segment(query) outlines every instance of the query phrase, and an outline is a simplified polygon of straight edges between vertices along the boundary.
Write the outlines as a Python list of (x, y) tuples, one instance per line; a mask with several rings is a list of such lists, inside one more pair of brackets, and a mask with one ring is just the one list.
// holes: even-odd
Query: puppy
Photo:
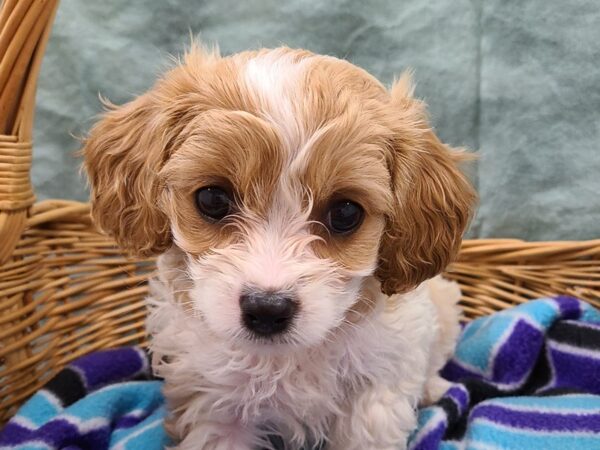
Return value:
[(408, 435), (415, 425), (417, 404), (435, 401), (447, 386), (437, 374), (453, 347), (458, 332), (457, 287), (436, 277), (456, 254), (474, 202), (474, 191), (456, 166), (462, 156), (441, 143), (428, 125), (424, 103), (414, 99), (409, 75), (404, 75), (388, 90), (370, 74), (340, 59), (287, 48), (246, 52), (222, 58), (217, 52), (193, 47), (179, 64), (160, 79), (150, 91), (120, 107), (112, 107), (92, 129), (83, 149), (91, 190), (93, 216), (98, 226), (134, 255), (158, 255), (158, 277), (152, 282), (148, 326), (156, 373), (165, 379), (164, 392), (171, 412), (165, 425), (181, 450), (247, 450), (272, 447), (277, 437), (287, 449), (323, 447), (333, 450), (404, 449)]

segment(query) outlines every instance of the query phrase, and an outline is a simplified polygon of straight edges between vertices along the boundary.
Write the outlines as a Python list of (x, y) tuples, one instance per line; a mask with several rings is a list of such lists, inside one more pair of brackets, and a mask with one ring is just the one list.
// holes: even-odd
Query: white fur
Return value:
[(285, 176), (282, 176), (282, 181), (303, 173), (309, 160), (310, 152), (314, 145), (332, 125), (324, 125), (315, 130), (310, 134), (306, 133), (306, 126), (302, 121), (303, 114), (298, 108), (302, 97), (303, 79), (310, 67), (314, 62), (314, 58), (308, 57), (299, 61), (293, 61), (297, 57), (292, 53), (287, 53), (283, 50), (275, 50), (249, 60), (245, 66), (244, 79), (254, 100), (260, 107), (260, 113), (264, 119), (268, 121), (276, 127), (288, 156), (288, 163)]
[[(422, 396), (428, 378), (439, 369), (440, 357), (430, 358), (436, 353), (435, 342), (439, 337), (437, 310), (427, 285), (391, 301), (378, 292), (378, 283), (372, 278), (365, 279), (367, 286), (377, 297), (376, 309), (368, 318), (356, 324), (342, 322), (318, 345), (298, 346), (293, 349), (286, 345), (250, 344), (220, 337), (200, 318), (189, 314), (173, 296), (167, 280), (160, 277), (152, 283), (151, 314), (148, 321), (156, 372), (175, 388), (175, 395), (187, 396), (186, 409), (175, 424), (180, 433), (188, 436), (179, 444), (178, 449), (208, 449), (249, 450), (262, 443), (260, 430), (272, 425), (288, 442), (289, 448), (296, 449), (307, 442), (330, 439), (330, 449), (337, 450), (401, 448), (416, 422), (415, 409)], [(160, 258), (161, 273), (167, 273), (169, 261), (178, 250), (174, 250)], [(457, 297), (444, 299), (449, 304), (456, 302)], [(446, 292), (457, 295), (451, 287)], [(430, 367), (433, 360), (439, 367)]]
[[(237, 224), (241, 238), (233, 244), (198, 256), (186, 255), (180, 248), (190, 248), (174, 223), (175, 246), (159, 258), (159, 276), (151, 283), (150, 314), (148, 322), (155, 373), (165, 378), (166, 398), (173, 410), (172, 431), (182, 438), (178, 450), (249, 450), (270, 445), (265, 439), (269, 433), (281, 435), (291, 450), (326, 440), (331, 450), (381, 450), (402, 449), (416, 422), (416, 409), (420, 401), (434, 402), (448, 386), (437, 374), (453, 347), (458, 331), (458, 313), (455, 305), (460, 295), (455, 285), (434, 278), (414, 291), (392, 299), (381, 294), (379, 282), (373, 277), (377, 255), (359, 271), (350, 271), (334, 261), (316, 256), (310, 244), (319, 238), (310, 232), (310, 205), (303, 207), (303, 199), (310, 196), (299, 183), (311, 148), (324, 130), (317, 130), (308, 137), (296, 111), (301, 80), (310, 63), (310, 57), (295, 63), (293, 54), (275, 50), (248, 61), (243, 76), (264, 117), (276, 127), (289, 156), (265, 218), (254, 217), (250, 211), (240, 211), (245, 219)], [(298, 300), (299, 310), (289, 331), (269, 340), (258, 340), (242, 326), (239, 296), (247, 288), (288, 293)], [(363, 294), (374, 300), (374, 309), (360, 319), (349, 321), (348, 316)]]
[(249, 60), (245, 68), (245, 80), (250, 92), (260, 106), (263, 116), (277, 127), (280, 135), (290, 155), (297, 151), (305, 140), (303, 124), (299, 120), (300, 116), (296, 110), (299, 88), (302, 84), (301, 79), (311, 61), (310, 57), (298, 62), (293, 61), (297, 57), (292, 53), (288, 53), (283, 50), (275, 50)]

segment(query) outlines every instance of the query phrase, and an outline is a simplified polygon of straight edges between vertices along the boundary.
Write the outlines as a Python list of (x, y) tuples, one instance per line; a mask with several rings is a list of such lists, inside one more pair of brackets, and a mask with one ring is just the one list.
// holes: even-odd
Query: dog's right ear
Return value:
[(193, 43), (181, 62), (161, 78), (150, 91), (120, 107), (108, 104), (108, 110), (91, 130), (82, 150), (84, 158), (83, 168), (87, 173), (91, 190), (92, 217), (101, 230), (114, 238), (119, 245), (134, 255), (147, 256), (161, 253), (170, 247), (172, 240), (168, 217), (161, 208), (163, 189), (159, 176), (160, 170), (180, 144), (185, 127), (201, 109), (202, 103), (207, 101), (206, 96), (199, 96), (200, 74), (205, 73), (205, 69), (220, 59), (218, 49), (206, 49), (197, 43)]
[(109, 109), (92, 129), (83, 146), (84, 169), (87, 173), (91, 190), (92, 217), (101, 230), (115, 239), (119, 245), (134, 255), (147, 256), (162, 252), (170, 246), (171, 238), (168, 219), (160, 207), (161, 190), (157, 174), (168, 157), (169, 149), (173, 139), (157, 104), (151, 93), (147, 93), (120, 107), (109, 105)]

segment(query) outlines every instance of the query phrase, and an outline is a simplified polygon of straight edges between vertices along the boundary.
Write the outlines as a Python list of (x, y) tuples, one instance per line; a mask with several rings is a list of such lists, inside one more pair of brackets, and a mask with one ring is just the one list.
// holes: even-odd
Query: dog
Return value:
[(425, 104), (414, 97), (410, 73), (402, 75), (389, 90), (370, 74), (346, 61), (290, 48), (264, 49), (221, 57), (218, 51), (195, 46), (147, 92), (121, 107), (110, 106), (83, 143), (84, 168), (88, 175), (94, 223), (133, 255), (158, 255), (158, 276), (151, 282), (147, 325), (155, 373), (165, 379), (164, 392), (170, 412), (165, 427), (180, 450), (250, 450), (273, 447), (278, 439), (286, 449), (377, 450), (406, 448), (409, 433), (416, 425), (416, 406), (436, 401), (449, 385), (436, 374), (454, 348), (459, 330), (457, 303), (460, 293), (456, 285), (437, 277), (456, 255), (475, 200), (475, 193), (458, 166), (466, 155), (443, 144), (429, 127)]

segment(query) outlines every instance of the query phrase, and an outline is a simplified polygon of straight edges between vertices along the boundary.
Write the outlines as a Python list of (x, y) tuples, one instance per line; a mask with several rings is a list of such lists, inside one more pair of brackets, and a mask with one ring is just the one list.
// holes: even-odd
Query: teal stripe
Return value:
[[(23, 445), (16, 446), (14, 447), (10, 447), (11, 450), (47, 450), (52, 447), (42, 445), (23, 444)], [(1, 447), (4, 448), (8, 448), (6, 447)]]
[(90, 394), (69, 407), (66, 412), (70, 415), (78, 418), (83, 421), (95, 419), (99, 417), (112, 418), (118, 418), (130, 413), (137, 409), (142, 409), (149, 412), (160, 406), (163, 402), (161, 391), (162, 382), (158, 381), (142, 381), (138, 382), (120, 383), (100, 390)]
[(587, 322), (596, 324), (600, 324), (600, 310), (593, 307), (589, 304), (581, 301), (582, 307), (582, 311), (581, 320)]
[(134, 427), (124, 431), (120, 430), (118, 433), (114, 433), (111, 437), (110, 449), (117, 447), (127, 450), (137, 450), (141, 449), (148, 450), (162, 450), (171, 443), (164, 430), (164, 425), (163, 420), (166, 415), (166, 409), (162, 407)]
[(477, 319), (482, 321), (477, 323), (473, 322), (464, 332), (456, 348), (454, 359), (460, 363), (479, 370), (483, 375), (488, 369), (488, 362), (492, 352), (495, 347), (509, 331), (512, 326), (514, 321), (511, 317), (501, 317), (498, 315), (491, 321), (489, 318)]
[(438, 450), (461, 450), (462, 448), (458, 442), (447, 441), (443, 441), (438, 448)]
[(419, 410), (418, 417), (418, 421), (417, 419), (419, 429), (426, 425), (429, 421), (433, 419), (440, 410), (440, 408), (438, 407), (433, 406)]
[(446, 415), (440, 407), (436, 406), (431, 406), (418, 411), (417, 426), (410, 435), (408, 439), (408, 448), (410, 449), (420, 445), (421, 440), (427, 437), (431, 431), (437, 427), (442, 423), (446, 422)]
[(41, 426), (52, 419), (64, 410), (58, 408), (47, 399), (46, 395), (52, 396), (52, 394), (38, 392), (28, 401), (22, 406), (17, 415), (28, 420), (37, 427)]
[(540, 328), (547, 329), (558, 317), (560, 313), (557, 304), (551, 299), (546, 298), (535, 301), (522, 304), (505, 311), (504, 313), (511, 316), (526, 316), (530, 321), (534, 323)]
[(491, 423), (486, 420), (476, 419), (470, 424), (466, 437), (467, 445), (467, 449), (473, 449), (480, 445), (485, 445), (498, 448), (521, 450), (527, 449), (554, 450), (581, 449), (600, 449), (600, 435), (577, 433), (549, 433), (519, 430), (501, 426)]
[[(132, 427), (124, 429), (119, 429), (114, 431), (111, 436), (111, 442), (110, 446), (111, 448), (118, 444), (122, 441), (149, 424), (150, 423), (155, 421), (155, 420), (164, 418), (166, 415), (166, 411), (164, 406), (161, 406), (150, 415), (136, 425)], [(163, 425), (161, 422), (161, 428)]]
[(529, 396), (517, 397), (508, 397), (489, 400), (485, 403), (500, 405), (505, 405), (517, 408), (523, 406), (523, 411), (527, 411), (538, 408), (542, 408), (549, 411), (559, 413), (562, 411), (574, 410), (582, 412), (593, 412), (597, 413), (600, 409), (600, 396), (589, 394), (569, 394), (565, 395), (542, 397)]
[(142, 449), (147, 450), (161, 450), (167, 447), (166, 446), (171, 444), (165, 433), (162, 421), (160, 421), (152, 427), (147, 429), (141, 434), (135, 436), (125, 444), (124, 450), (138, 450)]
[(500, 347), (506, 336), (510, 336), (513, 326), (520, 320), (524, 320), (541, 329), (547, 329), (558, 317), (559, 313), (556, 303), (549, 299), (543, 299), (533, 302), (529, 302), (493, 315), (477, 319), (469, 324), (462, 333), (453, 359), (466, 367), (474, 369), (483, 374), (490, 370), (488, 365), (493, 355), (494, 349)]

